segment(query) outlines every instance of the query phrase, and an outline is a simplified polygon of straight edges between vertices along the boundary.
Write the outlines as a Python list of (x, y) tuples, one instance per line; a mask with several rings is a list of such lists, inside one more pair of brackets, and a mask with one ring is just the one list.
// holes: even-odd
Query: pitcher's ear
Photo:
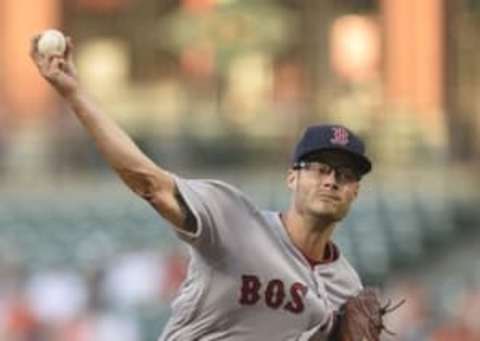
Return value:
[(298, 171), (291, 169), (289, 169), (286, 178), (287, 186), (290, 190), (294, 190), (296, 188), (296, 184), (298, 176)]
[(357, 182), (356, 186), (355, 186), (353, 194), (354, 194), (354, 198), (357, 198), (359, 193), (360, 188), (360, 184), (361, 183)]

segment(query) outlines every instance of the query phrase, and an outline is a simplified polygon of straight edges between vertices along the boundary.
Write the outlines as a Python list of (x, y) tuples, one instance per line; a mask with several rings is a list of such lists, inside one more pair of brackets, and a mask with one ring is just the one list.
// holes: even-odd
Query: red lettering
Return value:
[(281, 280), (277, 279), (274, 279), (269, 282), (266, 289), (265, 294), (265, 300), (267, 305), (271, 308), (275, 309), (279, 308), (282, 304), (285, 298), (285, 295), (284, 284)]
[(261, 285), (261, 283), (257, 276), (251, 275), (242, 275), (242, 287), (241, 287), (239, 303), (243, 305), (254, 305), (259, 301), (260, 297), (259, 292)]
[[(287, 294), (285, 290), (285, 285), (283, 281), (279, 279), (270, 280), (267, 285), (264, 294), (260, 291), (262, 284), (259, 278), (254, 275), (242, 275), (242, 283), (240, 291), (240, 297), (238, 302), (243, 305), (254, 305), (258, 303), (263, 296), (264, 299), (267, 306), (272, 309), (278, 309), (283, 305)], [(305, 285), (299, 282), (295, 282), (290, 288), (289, 292), (291, 297), (289, 301), (283, 306), (285, 310), (295, 314), (299, 314), (303, 312), (305, 308), (304, 299), (307, 293), (308, 289)]]
[(304, 285), (298, 282), (296, 282), (291, 286), (290, 291), (291, 296), (292, 300), (285, 305), (284, 309), (296, 314), (302, 313), (304, 310), (304, 302), (303, 300), (306, 295), (308, 288)]

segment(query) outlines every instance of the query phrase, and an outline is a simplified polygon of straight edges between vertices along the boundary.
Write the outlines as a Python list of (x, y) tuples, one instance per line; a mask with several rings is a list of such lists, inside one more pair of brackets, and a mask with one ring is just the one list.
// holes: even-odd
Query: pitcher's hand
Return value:
[(37, 35), (32, 39), (31, 44), (30, 55), (37, 67), (40, 73), (57, 91), (61, 95), (66, 98), (75, 94), (78, 90), (79, 84), (74, 63), (73, 62), (73, 45), (70, 37), (67, 37), (67, 46), (64, 55), (44, 55), (40, 53), (37, 48), (37, 42), (41, 35)]

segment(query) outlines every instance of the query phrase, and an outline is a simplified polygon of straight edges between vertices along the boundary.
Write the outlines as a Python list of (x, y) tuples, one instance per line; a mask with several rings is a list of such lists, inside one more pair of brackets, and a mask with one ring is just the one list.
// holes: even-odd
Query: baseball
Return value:
[(37, 48), (39, 53), (45, 55), (63, 55), (66, 49), (66, 40), (62, 32), (54, 29), (50, 29), (45, 31), (41, 34), (40, 38), (37, 43)]

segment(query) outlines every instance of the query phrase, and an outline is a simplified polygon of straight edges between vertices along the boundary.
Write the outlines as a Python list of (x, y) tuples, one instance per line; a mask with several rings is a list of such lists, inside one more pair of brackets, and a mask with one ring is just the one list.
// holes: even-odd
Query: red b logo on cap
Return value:
[(334, 144), (347, 145), (349, 142), (349, 134), (347, 130), (345, 128), (341, 127), (332, 127), (333, 136), (330, 140), (331, 143)]

